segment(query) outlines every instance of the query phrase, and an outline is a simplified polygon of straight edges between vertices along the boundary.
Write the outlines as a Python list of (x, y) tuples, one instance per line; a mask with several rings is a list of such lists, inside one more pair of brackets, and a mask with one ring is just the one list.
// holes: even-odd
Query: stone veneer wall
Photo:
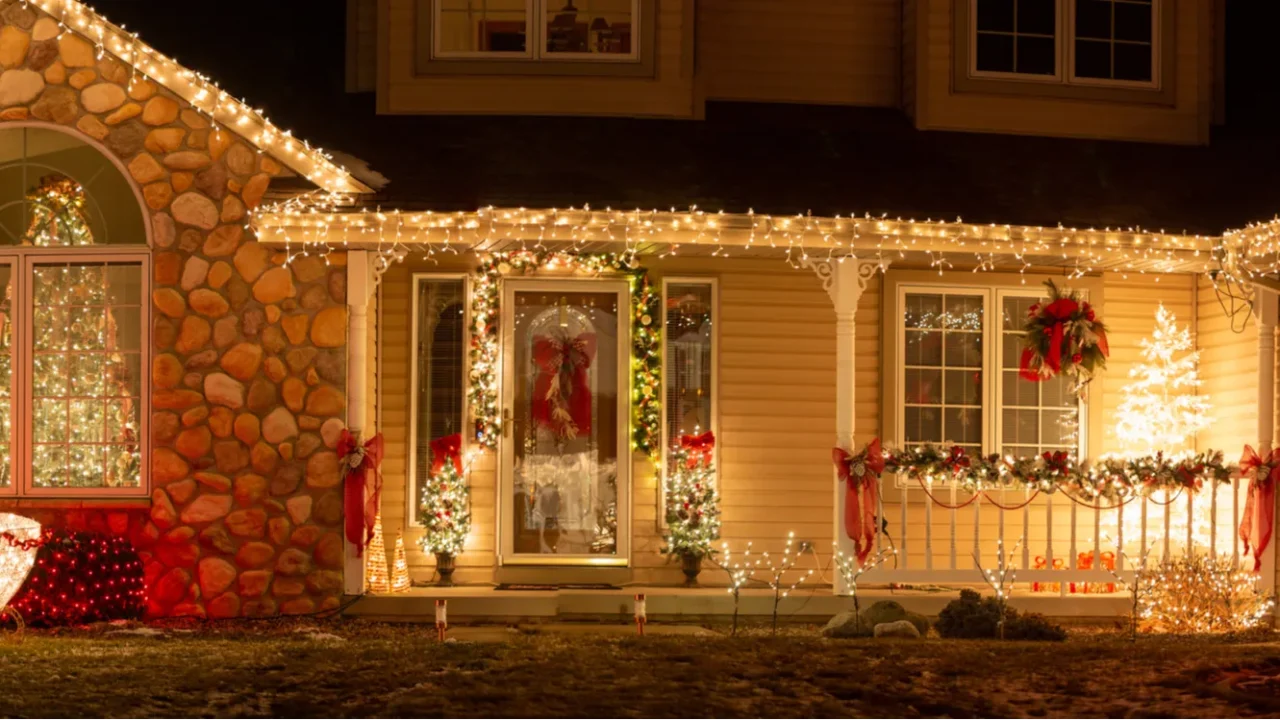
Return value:
[(224, 128), (219, 132), (185, 102), (139, 75), (109, 55), (99, 61), (94, 45), (35, 10), (12, 2), (0, 16), (0, 121), (41, 121), (74, 129), (114, 152), (141, 190), (149, 209), (153, 243), (151, 422), (151, 508), (114, 510), (109, 501), (60, 510), (58, 502), (23, 501), (15, 509), (48, 523), (128, 534), (143, 553), (151, 614), (223, 617), (307, 612), (337, 606), (342, 588), (341, 490), (335, 442), (344, 424), (346, 316), (345, 256), (299, 258), (286, 267), (283, 256), (257, 243), (246, 225), (246, 211), (258, 205), (279, 165)]

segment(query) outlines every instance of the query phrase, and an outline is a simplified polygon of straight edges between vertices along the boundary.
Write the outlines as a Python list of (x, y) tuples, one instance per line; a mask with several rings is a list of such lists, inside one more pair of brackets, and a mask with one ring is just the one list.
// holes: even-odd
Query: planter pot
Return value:
[(452, 576), (456, 566), (456, 560), (455, 556), (445, 553), (436, 553), (436, 568), (439, 578), (436, 585), (443, 587), (453, 587), (453, 583)]
[(682, 570), (686, 579), (684, 583), (684, 587), (698, 587), (697, 578), (701, 569), (701, 559), (698, 555), (685, 554), (681, 556), (682, 566)]

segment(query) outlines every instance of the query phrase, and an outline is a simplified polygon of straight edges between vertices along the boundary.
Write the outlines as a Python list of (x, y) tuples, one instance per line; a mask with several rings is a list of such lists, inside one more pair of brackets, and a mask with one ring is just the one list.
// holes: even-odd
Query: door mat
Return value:
[(500, 583), (494, 589), (498, 591), (546, 591), (569, 590), (622, 590), (620, 586), (602, 583), (562, 584), (535, 584), (513, 583)]

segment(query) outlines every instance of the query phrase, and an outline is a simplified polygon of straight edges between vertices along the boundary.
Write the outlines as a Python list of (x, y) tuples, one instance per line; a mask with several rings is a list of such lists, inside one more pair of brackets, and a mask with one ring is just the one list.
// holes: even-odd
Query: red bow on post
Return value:
[[(384, 450), (382, 434), (378, 434), (362, 445), (356, 437), (344, 428), (337, 444), (337, 452), (343, 458), (344, 478), (344, 519), (346, 539), (356, 546), (357, 556), (361, 555), (364, 547), (373, 538), (373, 530), (380, 500), (381, 480), (379, 469)], [(372, 491), (368, 492), (367, 474), (371, 469), (375, 475)]]
[(681, 447), (689, 452), (688, 467), (693, 468), (700, 462), (704, 464), (710, 464), (713, 458), (715, 439), (711, 430), (699, 435), (681, 435), (680, 440)]
[(460, 476), (463, 471), (461, 459), (461, 452), (462, 438), (460, 433), (451, 434), (431, 441), (430, 446), (432, 461), (431, 474), (434, 475), (442, 470), (446, 462), (452, 461), (457, 472)]
[(885, 460), (878, 437), (857, 455), (851, 455), (842, 448), (834, 448), (832, 455), (840, 480), (846, 482), (846, 496), (844, 522), (847, 536), (854, 541), (857, 558), (860, 564), (864, 562), (871, 551), (876, 533), (876, 513), (878, 502), (878, 478), (885, 468)]
[[(1263, 553), (1270, 541), (1273, 530), (1276, 482), (1280, 480), (1280, 452), (1273, 450), (1264, 458), (1246, 444), (1240, 463), (1241, 476), (1251, 476), (1246, 503), (1239, 527), (1239, 535), (1247, 553), (1251, 548), (1255, 563), (1254, 572), (1260, 571)], [(1255, 524), (1254, 519), (1255, 511), (1258, 517)]]

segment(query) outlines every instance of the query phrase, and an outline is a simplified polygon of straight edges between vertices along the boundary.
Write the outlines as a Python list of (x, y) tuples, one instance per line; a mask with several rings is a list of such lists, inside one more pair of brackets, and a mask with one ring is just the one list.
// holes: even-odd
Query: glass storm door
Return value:
[(630, 361), (629, 290), (625, 280), (512, 280), (505, 281), (502, 300), (503, 418), (501, 448), (501, 544), (503, 564), (572, 565), (626, 565), (628, 556), (630, 471), (629, 436)]

